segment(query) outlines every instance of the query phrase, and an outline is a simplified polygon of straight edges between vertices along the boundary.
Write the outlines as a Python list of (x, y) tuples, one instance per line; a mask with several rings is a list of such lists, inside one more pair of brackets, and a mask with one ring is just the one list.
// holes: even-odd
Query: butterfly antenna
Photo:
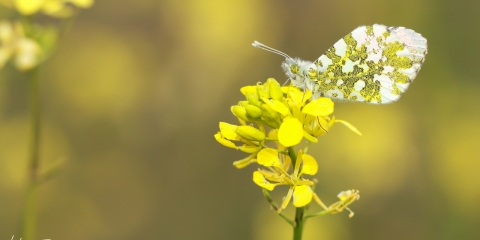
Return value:
[(267, 46), (257, 41), (254, 41), (252, 44), (252, 46), (258, 48), (271, 52), (278, 54), (285, 57), (285, 58), (292, 59), (291, 57), (284, 53), (280, 51)]

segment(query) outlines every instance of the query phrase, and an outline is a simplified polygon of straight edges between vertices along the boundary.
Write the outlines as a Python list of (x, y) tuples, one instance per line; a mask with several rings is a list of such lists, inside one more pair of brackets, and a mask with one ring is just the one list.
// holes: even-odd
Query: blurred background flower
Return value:
[[(335, 103), (335, 115), (347, 120), (362, 132), (362, 138), (343, 127), (334, 128), (309, 149), (309, 154), (316, 157), (319, 165), (317, 189), (326, 195), (325, 203), (336, 202), (339, 189), (360, 189), (362, 200), (354, 203), (355, 217), (351, 219), (339, 214), (325, 218), (311, 218), (303, 239), (313, 239), (320, 234), (326, 239), (479, 239), (480, 159), (480, 117), (478, 92), (480, 88), (476, 59), (480, 52), (477, 42), (480, 2), (472, 0), (447, 1), (409, 0), (398, 2), (373, 0), (359, 1), (204, 1), (105, 0), (96, 2), (88, 11), (81, 11), (72, 29), (62, 40), (55, 53), (44, 65), (41, 84), (43, 101), (41, 160), (46, 164), (62, 159), (66, 161), (63, 172), (42, 187), (39, 197), (39, 239), (291, 239), (291, 229), (281, 218), (273, 217), (261, 192), (246, 174), (232, 166), (232, 159), (241, 159), (245, 154), (220, 146), (212, 137), (220, 121), (235, 122), (236, 118), (227, 110), (242, 97), (239, 88), (272, 77), (281, 82), (285, 77), (280, 65), (284, 58), (252, 47), (251, 42), (257, 40), (295, 57), (314, 61), (338, 40), (360, 25), (377, 23), (412, 28), (429, 40), (429, 53), (418, 77), (397, 103), (383, 106)], [(0, 232), (0, 239), (10, 239), (19, 225), (25, 181), (27, 141), (27, 94), (25, 77), (8, 64), (0, 71)], [(11, 19), (10, 8), (0, 8), (0, 19)], [(279, 191), (275, 199), (282, 199), (285, 189)]]
[(14, 8), (22, 15), (31, 15), (36, 13), (41, 12), (48, 15), (56, 17), (68, 17), (72, 16), (74, 10), (71, 5), (73, 5), (82, 8), (88, 8), (92, 6), (95, 0), (0, 0), (0, 3), (7, 7)]

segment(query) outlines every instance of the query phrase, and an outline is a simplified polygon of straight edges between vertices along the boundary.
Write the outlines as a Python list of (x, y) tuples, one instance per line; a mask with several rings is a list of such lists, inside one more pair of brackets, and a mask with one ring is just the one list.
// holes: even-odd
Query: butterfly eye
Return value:
[(299, 66), (295, 64), (293, 64), (290, 66), (290, 70), (293, 74), (297, 74), (299, 70)]

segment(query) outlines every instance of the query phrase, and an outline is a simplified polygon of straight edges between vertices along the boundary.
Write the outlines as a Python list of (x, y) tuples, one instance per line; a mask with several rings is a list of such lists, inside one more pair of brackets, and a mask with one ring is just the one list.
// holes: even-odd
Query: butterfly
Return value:
[(360, 26), (338, 41), (314, 62), (293, 58), (282, 52), (255, 41), (252, 46), (278, 54), (286, 58), (281, 65), (292, 85), (312, 92), (312, 99), (326, 97), (341, 101), (354, 101), (375, 104), (391, 103), (399, 99), (417, 75), (425, 59), (427, 52), (427, 40), (420, 34), (410, 29), (403, 27), (389, 27), (378, 24), (366, 26)]

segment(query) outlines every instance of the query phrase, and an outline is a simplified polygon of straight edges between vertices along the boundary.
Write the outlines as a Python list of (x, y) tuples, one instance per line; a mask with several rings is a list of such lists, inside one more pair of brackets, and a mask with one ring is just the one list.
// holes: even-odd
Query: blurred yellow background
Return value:
[[(237, 171), (232, 162), (246, 155), (224, 147), (214, 140), (219, 121), (236, 122), (229, 108), (243, 98), (238, 88), (274, 77), (281, 83), (286, 80), (280, 65), (284, 58), (252, 47), (251, 42), (257, 40), (293, 56), (313, 61), (338, 40), (358, 26), (377, 23), (412, 28), (428, 39), (429, 52), (421, 72), (409, 89), (397, 103), (383, 106), (351, 103), (336, 103), (335, 116), (354, 124), (365, 136), (359, 137), (339, 125), (309, 150), (319, 163), (317, 194), (327, 203), (333, 203), (341, 190), (360, 189), (361, 199), (350, 206), (356, 215), (351, 220), (345, 213), (308, 220), (304, 239), (480, 239), (480, 77), (478, 73), (480, 1), (472, 0), (337, 1), (249, 0), (238, 1), (98, 0), (92, 8), (81, 12), (69, 34), (62, 38), (55, 55), (42, 66), (42, 127), (41, 160), (44, 166), (63, 159), (66, 163), (61, 174), (41, 187), (39, 194), (38, 239), (292, 239), (291, 227), (271, 211), (260, 190), (251, 180), (253, 167)], [(28, 85), (24, 76), (10, 66), (0, 71), (0, 239), (10, 239), (19, 229), (26, 182), (28, 123)], [(274, 195), (279, 202), (286, 193), (286, 189), (278, 188)]]

